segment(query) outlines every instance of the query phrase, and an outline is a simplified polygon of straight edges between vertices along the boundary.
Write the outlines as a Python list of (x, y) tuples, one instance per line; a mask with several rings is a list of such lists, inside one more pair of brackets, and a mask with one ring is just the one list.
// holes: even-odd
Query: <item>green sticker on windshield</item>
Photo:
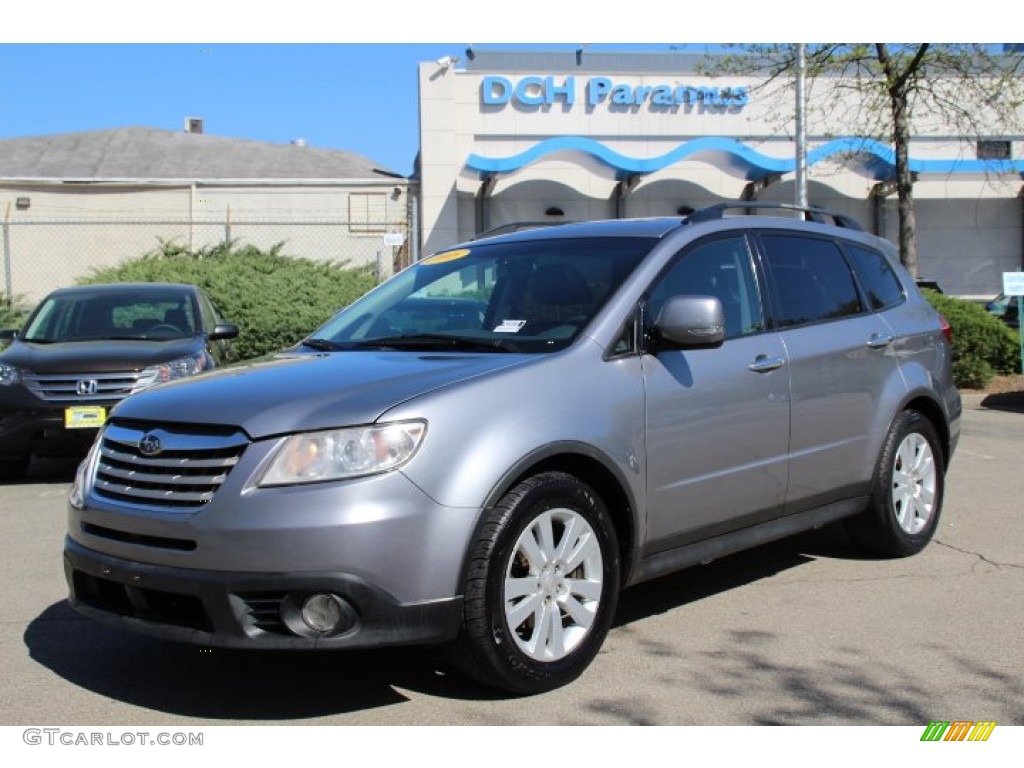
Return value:
[(468, 249), (460, 249), (432, 255), (421, 261), (422, 264), (429, 265), (438, 264), (453, 261), (469, 255), (471, 251)]

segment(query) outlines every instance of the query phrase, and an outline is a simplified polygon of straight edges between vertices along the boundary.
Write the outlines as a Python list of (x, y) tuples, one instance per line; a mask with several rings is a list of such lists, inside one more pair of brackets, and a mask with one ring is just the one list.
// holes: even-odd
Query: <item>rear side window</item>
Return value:
[(858, 314), (864, 311), (850, 268), (835, 242), (818, 238), (785, 235), (763, 234), (761, 238), (765, 254), (765, 266), (770, 276), (774, 294), (774, 307), (779, 327), (788, 327), (831, 320)]
[(853, 244), (844, 243), (844, 249), (849, 256), (854, 270), (872, 309), (881, 310), (895, 306), (903, 300), (903, 287), (887, 259), (879, 252)]

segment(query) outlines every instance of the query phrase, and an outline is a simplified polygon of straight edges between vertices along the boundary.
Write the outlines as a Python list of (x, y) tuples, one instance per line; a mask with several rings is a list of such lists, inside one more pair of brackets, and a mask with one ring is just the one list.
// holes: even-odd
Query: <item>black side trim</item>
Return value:
[(602, 452), (585, 443), (570, 441), (558, 441), (544, 446), (524, 456), (504, 473), (501, 479), (491, 491), (484, 503), (484, 508), (490, 508), (497, 504), (518, 478), (522, 476), (528, 469), (554, 457), (573, 455), (580, 455), (595, 461), (602, 465), (615, 479), (625, 494), (632, 509), (638, 509), (629, 483), (615, 462)]
[(711, 562), (722, 557), (807, 530), (825, 525), (839, 519), (857, 514), (864, 510), (869, 497), (856, 497), (781, 518), (654, 555), (640, 562), (627, 586), (678, 571), (698, 564)]

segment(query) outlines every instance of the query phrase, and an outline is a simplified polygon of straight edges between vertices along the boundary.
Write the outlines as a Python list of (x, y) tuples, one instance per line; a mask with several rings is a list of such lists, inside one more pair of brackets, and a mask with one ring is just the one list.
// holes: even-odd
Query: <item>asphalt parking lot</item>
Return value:
[(920, 725), (939, 719), (993, 720), (1002, 725), (1024, 725), (1024, 524), (1020, 472), (1024, 456), (1024, 413), (988, 409), (969, 399), (962, 439), (948, 477), (946, 506), (937, 539), (918, 557), (891, 561), (866, 557), (833, 528), (761, 548), (630, 589), (622, 598), (616, 624), (597, 660), (579, 681), (563, 689), (528, 699), (506, 697), (450, 675), (437, 649), (406, 649), (340, 654), (265, 654), (198, 649), (119, 632), (82, 618), (66, 606), (61, 554), (66, 496), (74, 466), (69, 462), (36, 462), (26, 483), (0, 486), (0, 560), (5, 608), (0, 639), (0, 723), (7, 725), (447, 724)]

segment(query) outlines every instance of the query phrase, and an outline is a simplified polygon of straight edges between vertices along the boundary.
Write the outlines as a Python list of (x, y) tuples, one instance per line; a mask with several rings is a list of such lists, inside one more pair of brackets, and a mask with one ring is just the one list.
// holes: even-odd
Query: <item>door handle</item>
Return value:
[(766, 373), (780, 368), (785, 362), (783, 358), (779, 357), (769, 357), (763, 354), (757, 356), (752, 364), (749, 365), (749, 370), (759, 373)]
[(881, 349), (887, 347), (895, 341), (893, 334), (884, 334), (874, 333), (866, 343), (869, 348), (874, 349)]

